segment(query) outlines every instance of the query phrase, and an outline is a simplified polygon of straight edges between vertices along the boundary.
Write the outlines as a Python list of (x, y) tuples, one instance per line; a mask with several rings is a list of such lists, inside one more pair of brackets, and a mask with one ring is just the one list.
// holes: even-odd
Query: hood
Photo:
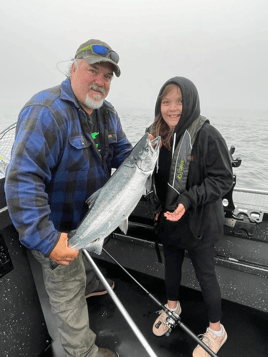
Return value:
[(163, 92), (164, 88), (169, 84), (173, 83), (179, 86), (182, 94), (182, 100), (183, 104), (182, 109), (182, 114), (178, 124), (175, 129), (177, 140), (178, 140), (187, 128), (192, 124), (194, 120), (198, 118), (200, 114), (200, 105), (198, 92), (195, 86), (189, 79), (182, 77), (174, 77), (165, 82), (165, 83), (160, 90), (156, 103), (155, 110), (155, 117), (160, 113), (160, 104), (161, 102), (160, 97)]

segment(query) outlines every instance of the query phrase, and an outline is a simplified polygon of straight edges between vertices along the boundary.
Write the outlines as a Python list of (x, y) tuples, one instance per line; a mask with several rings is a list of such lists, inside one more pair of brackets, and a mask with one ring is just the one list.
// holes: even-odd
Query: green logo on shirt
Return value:
[[(99, 136), (99, 133), (97, 132), (93, 133), (91, 135), (94, 141), (96, 138), (98, 134)], [(99, 144), (96, 144), (96, 148), (98, 148)], [(100, 151), (99, 149), (98, 151)]]
[(177, 175), (177, 178), (180, 179), (182, 178), (182, 173), (181, 173), (183, 170), (184, 164), (184, 160), (181, 160), (179, 168), (180, 173)]
[(99, 133), (96, 132), (91, 134), (93, 139), (95, 140), (96, 138)]

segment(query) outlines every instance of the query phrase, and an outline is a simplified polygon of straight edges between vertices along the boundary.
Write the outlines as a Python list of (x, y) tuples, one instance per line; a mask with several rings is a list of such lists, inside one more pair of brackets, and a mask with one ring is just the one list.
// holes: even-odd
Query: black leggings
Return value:
[[(210, 246), (207, 248), (196, 250), (188, 250), (188, 253), (193, 265), (197, 279), (200, 285), (204, 301), (208, 311), (209, 322), (215, 323), (221, 320), (222, 313), (221, 310), (221, 293), (215, 272), (214, 253), (214, 246)], [(173, 301), (179, 300), (179, 288), (181, 283), (182, 269), (182, 265), (184, 258), (184, 249), (177, 248), (173, 246), (164, 246), (165, 264), (165, 280), (167, 299)]]

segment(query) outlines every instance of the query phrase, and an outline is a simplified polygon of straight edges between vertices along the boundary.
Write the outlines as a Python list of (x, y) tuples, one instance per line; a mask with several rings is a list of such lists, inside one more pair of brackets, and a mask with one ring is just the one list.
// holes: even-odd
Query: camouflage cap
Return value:
[(75, 59), (83, 58), (85, 60), (90, 64), (102, 62), (107, 62), (112, 63), (114, 67), (114, 71), (117, 77), (119, 77), (121, 73), (120, 69), (118, 65), (119, 59), (119, 55), (114, 51), (112, 49), (108, 44), (102, 41), (94, 39), (91, 39), (86, 42), (80, 45), (75, 54)]

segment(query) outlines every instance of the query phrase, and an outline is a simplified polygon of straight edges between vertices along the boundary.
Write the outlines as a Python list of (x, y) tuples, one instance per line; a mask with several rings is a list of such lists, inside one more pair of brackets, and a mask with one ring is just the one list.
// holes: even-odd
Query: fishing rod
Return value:
[[(213, 357), (217, 357), (217, 355), (201, 340), (186, 326), (182, 323), (180, 316), (176, 313), (171, 311), (154, 297), (146, 288), (142, 285), (123, 267), (106, 249), (102, 248), (102, 252), (103, 251), (120, 267), (130, 276), (132, 280), (133, 280), (148, 294), (150, 298), (156, 302), (164, 311), (168, 316), (166, 320), (166, 324), (167, 324), (170, 330), (168, 334), (165, 335), (167, 335), (170, 333), (171, 329), (176, 327), (178, 325), (196, 341), (209, 355)], [(106, 284), (109, 286), (108, 282)]]
[(150, 346), (145, 338), (132, 319), (123, 305), (114, 292), (111, 288), (107, 281), (99, 269), (90, 255), (86, 249), (82, 249), (82, 251), (85, 257), (90, 264), (107, 291), (113, 300), (133, 331), (147, 352), (150, 357), (157, 357), (157, 356)]

